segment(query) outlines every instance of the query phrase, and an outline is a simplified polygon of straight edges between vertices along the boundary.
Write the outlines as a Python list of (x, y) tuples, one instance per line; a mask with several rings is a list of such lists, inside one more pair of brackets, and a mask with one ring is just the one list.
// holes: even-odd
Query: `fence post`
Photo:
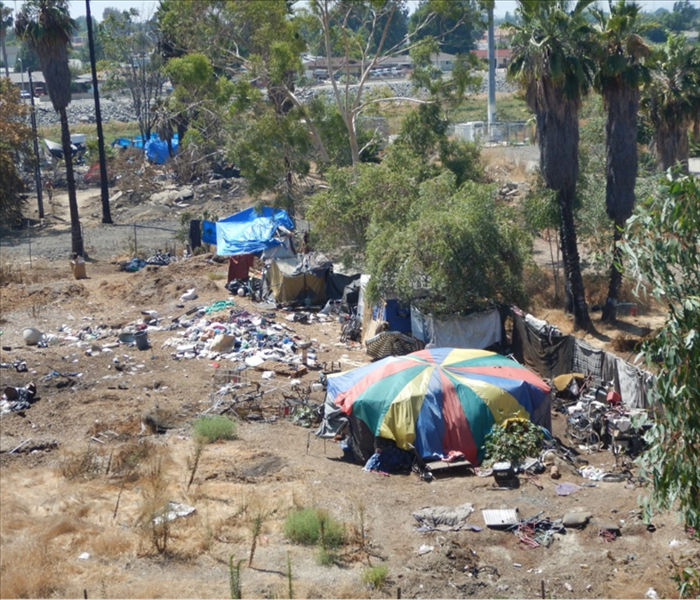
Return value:
[(196, 248), (201, 247), (201, 221), (198, 219), (191, 219), (189, 225), (189, 236), (190, 246), (193, 251)]

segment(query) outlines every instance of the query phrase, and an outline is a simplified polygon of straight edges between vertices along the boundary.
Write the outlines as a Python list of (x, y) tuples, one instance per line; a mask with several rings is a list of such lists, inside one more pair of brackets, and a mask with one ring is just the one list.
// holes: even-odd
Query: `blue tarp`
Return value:
[[(149, 161), (155, 164), (164, 164), (170, 157), (167, 141), (161, 139), (157, 133), (152, 133), (150, 139), (145, 143), (144, 150)], [(173, 155), (174, 157), (177, 153), (179, 139), (175, 135), (171, 141)]]
[(218, 255), (229, 256), (253, 253), (258, 253), (281, 244), (274, 236), (280, 226), (290, 230), (294, 229), (294, 224), (285, 210), (268, 207), (263, 207), (257, 212), (254, 206), (245, 210), (225, 218), (215, 223), (210, 221), (204, 221), (202, 239), (203, 243), (216, 244)]

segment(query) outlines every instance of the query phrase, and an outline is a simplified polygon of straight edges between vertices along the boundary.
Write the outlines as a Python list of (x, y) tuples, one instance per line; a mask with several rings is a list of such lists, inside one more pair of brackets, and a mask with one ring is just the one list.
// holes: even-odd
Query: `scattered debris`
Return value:
[(172, 521), (182, 517), (188, 516), (192, 514), (196, 511), (196, 508), (185, 504), (177, 503), (173, 501), (169, 501), (164, 512), (160, 515), (154, 517), (153, 522), (156, 525), (160, 525), (167, 521)]

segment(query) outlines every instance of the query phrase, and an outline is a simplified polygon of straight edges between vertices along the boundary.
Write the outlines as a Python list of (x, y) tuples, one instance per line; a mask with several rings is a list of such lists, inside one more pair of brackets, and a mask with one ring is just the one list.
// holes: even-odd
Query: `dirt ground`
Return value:
[[(644, 598), (650, 587), (661, 597), (677, 597), (672, 560), (696, 550), (674, 513), (657, 517), (653, 533), (643, 524), (637, 498), (645, 492), (636, 482), (600, 482), (569, 496), (557, 496), (556, 484), (585, 482), (562, 461), (562, 479), (553, 482), (546, 473), (510, 492), (491, 489), (492, 479), (456, 474), (427, 483), (414, 475), (381, 476), (340, 460), (342, 454), (336, 443), (318, 440), (284, 413), (290, 381), (278, 375), (261, 401), (265, 420), (238, 420), (237, 439), (205, 446), (190, 486), (194, 452), (191, 421), (210, 407), (216, 376), (236, 364), (202, 359), (176, 359), (164, 342), (178, 331), (150, 332), (151, 348), (145, 352), (126, 346), (101, 348), (116, 340), (116, 333), (82, 348), (70, 342), (45, 348), (25, 346), (21, 333), (28, 325), (58, 335), (104, 324), (111, 332), (142, 317), (141, 311), (156, 310), (165, 324), (194, 304), (208, 305), (231, 296), (224, 287), (226, 267), (199, 256), (132, 274), (122, 272), (108, 259), (87, 263), (88, 279), (74, 280), (64, 260), (45, 260), (15, 273), (19, 281), (0, 287), (0, 363), (26, 361), (28, 373), (0, 368), (1, 387), (36, 383), (38, 399), (29, 409), (0, 416), (0, 593), (1, 597), (180, 598), (230, 597), (228, 559), (245, 560), (241, 568), (242, 597), (289, 597), (288, 564), (295, 598)], [(556, 536), (550, 548), (527, 548), (514, 534), (485, 529), (481, 513), (484, 508), (517, 508), (523, 517), (542, 513), (554, 520), (573, 510), (589, 510), (594, 517), (587, 528)], [(294, 507), (321, 507), (346, 526), (348, 540), (334, 565), (320, 566), (317, 549), (291, 544), (282, 533), (285, 517)], [(370, 361), (358, 345), (339, 344), (339, 323), (289, 323), (284, 310), (266, 318), (288, 325), (298, 340), (311, 340), (321, 363), (340, 362), (344, 370)], [(469, 521), (484, 530), (420, 534), (411, 513), (427, 506), (457, 506), (469, 502), (475, 506)], [(150, 502), (157, 497), (193, 506), (195, 513), (172, 521), (165, 553), (159, 555), (144, 524)], [(661, 315), (648, 312), (624, 318), (615, 330), (600, 326), (590, 342), (608, 348), (619, 335), (633, 337), (660, 320)], [(142, 427), (142, 416), (155, 410), (167, 417), (169, 429), (157, 435)], [(388, 566), (387, 584), (375, 590), (361, 575), (370, 566)], [(606, 451), (583, 457), (595, 466), (613, 470), (615, 457)], [(560, 311), (544, 310), (537, 314), (569, 332), (571, 323)], [(614, 522), (621, 526), (621, 536), (609, 543), (598, 535), (602, 526)], [(248, 566), (256, 516), (263, 522), (252, 565)], [(178, 309), (182, 292), (196, 286), (200, 298)], [(234, 297), (236, 308), (262, 312), (246, 298)], [(302, 388), (317, 382), (319, 370), (300, 377)], [(563, 434), (564, 417), (554, 414), (555, 434)], [(46, 378), (52, 371), (82, 375)], [(248, 368), (242, 376), (259, 379), (260, 373)], [(321, 403), (321, 392), (310, 392), (311, 403)]]

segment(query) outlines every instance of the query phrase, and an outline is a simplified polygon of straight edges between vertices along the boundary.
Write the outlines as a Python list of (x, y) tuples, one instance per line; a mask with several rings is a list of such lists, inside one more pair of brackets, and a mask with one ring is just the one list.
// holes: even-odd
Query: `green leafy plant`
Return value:
[(230, 595), (232, 600), (238, 600), (242, 598), (241, 591), (241, 566), (244, 560), (238, 560), (234, 565), (234, 559), (233, 555), (230, 555), (228, 564), (229, 570), (229, 577)]
[(490, 464), (501, 461), (508, 461), (514, 464), (521, 462), (524, 458), (539, 455), (543, 436), (540, 427), (528, 420), (518, 419), (511, 419), (501, 424), (494, 425), (486, 440), (485, 449), (485, 464)]
[(389, 571), (388, 566), (382, 565), (366, 568), (362, 573), (362, 578), (364, 582), (376, 589), (378, 589), (384, 586), (387, 580)]
[(302, 508), (289, 514), (284, 525), (284, 535), (295, 543), (306, 545), (314, 545), (321, 542), (323, 549), (336, 548), (343, 544), (345, 533), (343, 525), (328, 515), (325, 511), (315, 508)]
[(211, 443), (221, 440), (231, 440), (236, 438), (236, 424), (233, 420), (223, 416), (214, 416), (210, 417), (207, 416), (196, 419), (193, 425), (194, 437), (199, 440), (204, 444)]

